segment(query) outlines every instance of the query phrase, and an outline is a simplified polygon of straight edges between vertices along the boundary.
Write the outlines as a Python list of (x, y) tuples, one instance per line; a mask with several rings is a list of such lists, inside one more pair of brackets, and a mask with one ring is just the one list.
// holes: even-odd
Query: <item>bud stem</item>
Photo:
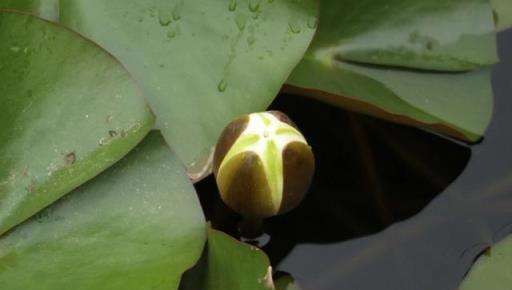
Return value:
[(241, 237), (248, 239), (254, 239), (260, 237), (263, 233), (263, 219), (259, 218), (249, 217), (245, 217), (239, 222), (238, 226), (238, 230)]

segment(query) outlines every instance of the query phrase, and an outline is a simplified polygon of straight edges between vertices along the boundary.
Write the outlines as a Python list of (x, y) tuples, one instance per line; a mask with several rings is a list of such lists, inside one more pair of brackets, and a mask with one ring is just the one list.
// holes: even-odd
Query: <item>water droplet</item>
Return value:
[(175, 21), (177, 21), (181, 19), (181, 13), (178, 9), (174, 9), (172, 13), (172, 19)]
[(289, 27), (292, 32), (296, 34), (300, 33), (301, 31), (300, 25), (295, 21), (289, 21)]
[(246, 22), (246, 18), (241, 14), (240, 14), (235, 17), (235, 22), (239, 30), (241, 31), (245, 29)]
[(229, 4), (228, 9), (230, 11), (235, 11), (237, 7), (237, 3), (236, 0), (231, 0)]
[(224, 79), (222, 79), (219, 83), (217, 87), (217, 88), (219, 92), (224, 92), (227, 88), (227, 81)]
[(172, 22), (173, 16), (168, 10), (162, 10), (159, 10), (158, 16), (160, 25), (163, 26), (167, 26)]
[(174, 38), (176, 35), (176, 31), (173, 29), (169, 30), (167, 33), (167, 37), (170, 39)]
[(17, 53), (18, 52), (22, 49), (21, 48), (16, 46), (12, 47), (11, 46), (10, 50)]
[(255, 43), (256, 40), (254, 36), (249, 36), (247, 39), (248, 44), (251, 46)]
[(309, 17), (307, 21), (307, 26), (312, 29), (315, 29), (317, 26), (317, 18), (313, 16), (311, 17)]
[(256, 12), (258, 11), (260, 6), (259, 2), (255, 2), (251, 1), (249, 4), (249, 10), (252, 12)]
[(273, 4), (274, 0), (267, 0), (267, 2), (271, 4), (272, 2)]

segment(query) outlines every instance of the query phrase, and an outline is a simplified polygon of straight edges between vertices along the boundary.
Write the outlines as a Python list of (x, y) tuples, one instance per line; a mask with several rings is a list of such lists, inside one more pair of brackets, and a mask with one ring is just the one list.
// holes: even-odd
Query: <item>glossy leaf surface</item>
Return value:
[(433, 70), (452, 71), (466, 70), (489, 65), (497, 62), (494, 27), (491, 8), (488, 0), (396, 0), (377, 2), (370, 0), (327, 0), (321, 2), (321, 24), (311, 49), (315, 51), (328, 51), (333, 58), (366, 63), (408, 67)]
[(172, 154), (159, 134), (152, 133), (136, 149), (114, 166), (93, 180), (74, 191), (33, 218), (16, 228), (0, 239), (0, 283), (2, 290), (36, 289), (41, 290), (88, 290), (92, 289), (103, 290), (119, 289), (132, 290), (148, 289), (163, 290), (176, 289), (182, 273), (194, 264), (199, 257), (205, 240), (206, 228), (200, 205), (192, 185), (188, 179), (179, 160)]
[(57, 25), (31, 16), (0, 10), (0, 106), (2, 110), (0, 120), (0, 235), (111, 165), (133, 148), (149, 131), (153, 125), (153, 117), (135, 83), (119, 63), (98, 47), (74, 33)]
[(12, 9), (17, 10), (30, 12), (35, 14), (46, 19), (53, 21), (57, 21), (59, 14), (59, 0), (0, 0), (0, 8)]
[(297, 1), (292, 0), (278, 1), (227, 0), (218, 1), (202, 0), (194, 1), (172, 0), (128, 1), (78, 0), (61, 2), (61, 22), (91, 38), (111, 52), (123, 62), (141, 84), (157, 117), (157, 125), (170, 145), (174, 148), (184, 163), (190, 166), (199, 162), (205, 162), (211, 154), (211, 149), (225, 125), (235, 117), (245, 113), (264, 110), (271, 102), (293, 68), (303, 55), (315, 31), (317, 3), (313, 0)]
[(187, 290), (218, 290), (233, 289), (256, 290), (273, 290), (274, 286), (272, 278), (272, 269), (269, 265), (269, 261), (265, 254), (260, 249), (238, 241), (224, 233), (213, 229), (208, 229), (208, 243), (207, 248), (201, 260), (185, 277), (180, 289)]
[[(462, 70), (494, 63), (496, 59), (494, 30), (489, 5), (480, 0), (464, 1), (423, 1), (387, 1), (376, 5), (370, 1), (323, 1), (321, 7), (319, 30), (304, 58), (289, 78), (287, 89), (292, 92), (315, 97), (326, 102), (396, 122), (423, 127), (469, 141), (477, 141), (484, 133), (492, 114), (493, 105), (489, 71), (485, 69), (474, 72), (459, 73), (437, 72), (432, 70)], [(406, 41), (410, 34), (418, 31), (418, 37), (426, 33), (422, 29), (433, 29), (429, 34), (460, 40), (452, 45), (458, 49), (428, 49)], [(389, 42), (400, 43), (402, 49), (394, 50)], [(470, 37), (463, 36), (470, 30), (477, 34)], [(400, 21), (388, 15), (396, 12)], [(420, 68), (425, 70), (401, 68), (395, 66)], [(479, 25), (479, 30), (475, 30), (473, 25)], [(472, 39), (469, 43), (461, 39)], [(474, 66), (464, 64), (474, 62)], [(353, 8), (347, 10), (343, 5)], [(467, 12), (470, 7), (473, 14)], [(398, 40), (403, 38), (403, 43)]]
[(491, 290), (502, 290), (509, 289), (512, 285), (512, 236), (509, 237), (492, 247), (482, 254), (478, 260), (476, 261), (465, 280), (461, 285), (460, 290), (478, 290), (482, 289)]

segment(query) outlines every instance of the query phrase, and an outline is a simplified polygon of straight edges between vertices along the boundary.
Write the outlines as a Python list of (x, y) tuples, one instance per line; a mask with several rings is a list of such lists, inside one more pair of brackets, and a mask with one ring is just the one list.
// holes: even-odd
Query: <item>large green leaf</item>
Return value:
[[(275, 96), (291, 71), (303, 55), (315, 31), (317, 5), (314, 0), (285, 0), (279, 1), (267, 0), (197, 0), (193, 1), (169, 0), (128, 1), (124, 0), (77, 0), (61, 2), (61, 22), (91, 38), (110, 51), (124, 63), (141, 84), (157, 117), (157, 124), (168, 142), (187, 165), (207, 160), (221, 131), (234, 117), (245, 113), (264, 110)], [(195, 164), (199, 172), (204, 168)]]
[(490, 0), (493, 8), (494, 17), (496, 24), (498, 30), (504, 30), (509, 28), (512, 27), (512, 2), (509, 0)]
[(134, 82), (120, 64), (98, 47), (74, 33), (49, 22), (31, 16), (0, 10), (0, 107), (3, 111), (0, 115), (0, 235), (111, 165), (133, 148), (149, 131), (153, 125), (153, 117)]
[(188, 179), (179, 160), (172, 154), (159, 134), (153, 133), (124, 159), (98, 177), (68, 195), (30, 220), (16, 228), (0, 239), (0, 284), (2, 290), (86, 290), (143, 289), (166, 290), (177, 289), (182, 272), (192, 266), (199, 257), (206, 237), (206, 226), (199, 202), (192, 185)]
[(269, 261), (267, 257), (260, 249), (238, 241), (224, 233), (213, 229), (209, 229), (208, 234), (208, 245), (204, 255), (200, 262), (185, 277), (180, 289), (185, 290), (225, 290), (229, 289), (258, 290), (273, 290), (274, 286), (272, 278), (272, 269), (269, 265)]
[(391, 65), (436, 70), (465, 70), (489, 65), (497, 62), (494, 27), (489, 0), (392, 0), (384, 1), (364, 0), (327, 0), (321, 2), (321, 25), (311, 49), (315, 51), (327, 51), (335, 58), (366, 63)]
[(40, 16), (48, 20), (57, 21), (59, 16), (59, 0), (0, 0), (0, 8), (4, 8), (13, 9), (24, 11), (28, 11)]
[(482, 136), (490, 121), (493, 109), (493, 102), (489, 70), (453, 74), (445, 73), (421, 72), (391, 69), (359, 65), (340, 61), (333, 58), (325, 58), (321, 56), (308, 54), (295, 70), (288, 82), (287, 90), (294, 93), (310, 96), (332, 104), (392, 121), (432, 129), (464, 140), (475, 141)]
[[(421, 1), (408, 0), (377, 3), (370, 1), (322, 1), (319, 31), (304, 58), (289, 78), (287, 89), (292, 92), (315, 97), (321, 100), (357, 111), (393, 121), (427, 128), (445, 133), (465, 140), (474, 141), (482, 136), (491, 118), (493, 105), (489, 70), (461, 73), (450, 73), (381, 66), (380, 64), (438, 69), (456, 70), (465, 69), (464, 63), (473, 63), (479, 66), (495, 62), (495, 41), (490, 14), (488, 5), (480, 0), (462, 1)], [(448, 47), (430, 50), (417, 48), (415, 43), (403, 44), (404, 49), (394, 50), (388, 40), (407, 38), (411, 32), (431, 29), (438, 34), (437, 39), (445, 34), (460, 41), (453, 44), (456, 50)], [(482, 33), (469, 37), (467, 31), (475, 31), (473, 24), (482, 25)], [(372, 46), (377, 49), (379, 56), (376, 61)], [(466, 15), (470, 8), (474, 9), (474, 14)], [(341, 3), (353, 8), (347, 10)], [(389, 10), (383, 17), (377, 15)], [(370, 64), (357, 63), (353, 60)], [(383, 33), (382, 37), (374, 36)], [(455, 21), (459, 18), (466, 20)]]
[(460, 290), (507, 290), (512, 289), (512, 236), (509, 237), (487, 250), (475, 263), (460, 287)]

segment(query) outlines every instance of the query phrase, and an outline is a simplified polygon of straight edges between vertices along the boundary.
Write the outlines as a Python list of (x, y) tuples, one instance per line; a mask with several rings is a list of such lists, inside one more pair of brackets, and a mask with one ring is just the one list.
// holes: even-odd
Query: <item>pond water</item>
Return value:
[[(317, 169), (309, 195), (298, 208), (291, 213), (265, 221), (265, 231), (272, 238), (263, 248), (270, 258), (275, 269), (291, 273), (305, 290), (356, 289), (430, 290), (435, 289), (456, 289), (476, 257), (489, 246), (512, 232), (512, 128), (512, 30), (499, 34), (499, 48), (502, 61), (493, 70), (493, 86), (495, 94), (495, 111), (492, 123), (484, 139), (478, 144), (471, 146), (413, 128), (389, 123), (329, 106), (316, 101), (296, 96), (280, 95), (270, 108), (285, 112), (296, 122), (314, 149), (317, 163)], [(214, 227), (236, 235), (237, 216), (227, 209), (218, 198), (213, 177), (196, 184), (205, 212)]]

